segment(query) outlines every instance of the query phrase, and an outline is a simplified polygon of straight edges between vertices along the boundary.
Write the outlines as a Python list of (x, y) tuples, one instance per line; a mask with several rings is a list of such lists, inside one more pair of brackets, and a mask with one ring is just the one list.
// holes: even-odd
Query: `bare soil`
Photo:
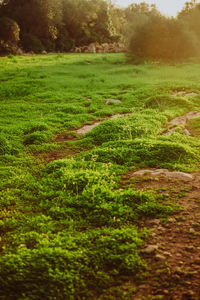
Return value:
[(152, 299), (181, 300), (191, 299), (196, 300), (200, 300), (200, 172), (194, 173), (193, 175), (195, 179), (191, 182), (184, 182), (167, 178), (163, 176), (151, 178), (152, 177), (136, 178), (132, 177), (134, 172), (130, 172), (123, 178), (122, 185), (125, 186), (129, 185), (136, 190), (150, 190), (158, 194), (164, 194), (166, 197), (166, 202), (170, 201), (181, 206), (181, 210), (177, 212), (167, 220), (151, 219), (145, 219), (138, 225), (149, 228), (152, 232), (147, 242), (141, 250), (142, 257), (146, 260), (148, 267), (148, 271), (144, 274), (143, 278), (134, 284), (137, 291), (132, 300)]

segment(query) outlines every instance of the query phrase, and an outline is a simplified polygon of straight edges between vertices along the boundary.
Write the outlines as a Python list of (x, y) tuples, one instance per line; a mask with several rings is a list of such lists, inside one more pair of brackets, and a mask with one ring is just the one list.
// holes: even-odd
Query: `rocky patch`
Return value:
[(80, 47), (76, 47), (70, 52), (79, 53), (120, 53), (127, 52), (127, 50), (124, 44), (122, 43), (117, 43), (119, 42), (113, 43), (106, 43), (100, 44), (97, 42), (95, 43), (90, 43), (89, 45)]
[(194, 97), (198, 95), (197, 93), (191, 92), (190, 93), (183, 91), (175, 91), (171, 96), (175, 98), (178, 97)]
[(108, 98), (108, 100), (107, 98), (105, 104), (107, 105), (108, 104), (121, 103), (121, 100), (117, 99)]
[(175, 171), (171, 172), (166, 169), (143, 169), (145, 170), (140, 170), (136, 172), (133, 173), (133, 176), (138, 177), (145, 177), (145, 176), (149, 177), (164, 176), (167, 178), (172, 179), (176, 179), (182, 181), (192, 181), (194, 178), (194, 176), (190, 174), (182, 172), (177, 172)]
[[(131, 115), (129, 114), (116, 114), (118, 115), (114, 115), (110, 117), (105, 120), (100, 121), (96, 121), (96, 122), (90, 125), (85, 125), (77, 130), (76, 132), (77, 134), (81, 134), (81, 135), (85, 134), (89, 132), (94, 128), (103, 122), (107, 120), (111, 120), (127, 116), (127, 115)], [(121, 100), (116, 100), (114, 101), (119, 101)], [(109, 99), (112, 100), (113, 100), (115, 99)], [(108, 99), (106, 99), (108, 100), (110, 100)]]
[[(176, 131), (178, 127), (179, 128), (184, 127), (187, 125), (188, 121), (192, 119), (200, 116), (200, 112), (196, 111), (192, 111), (182, 116), (177, 117), (168, 122), (168, 130), (162, 135), (166, 136), (171, 134), (171, 133)], [(191, 134), (188, 129), (184, 128), (183, 132), (184, 132), (185, 135), (190, 136), (191, 136)]]
[[(165, 169), (148, 169), (135, 172), (131, 171), (123, 178), (124, 185), (132, 186), (136, 190), (150, 191), (163, 196), (182, 208), (167, 219), (155, 219), (145, 218), (138, 224), (141, 228), (145, 227), (149, 228), (151, 233), (149, 238), (145, 245), (141, 248), (141, 255), (147, 263), (147, 271), (142, 278), (137, 281), (132, 283), (136, 291), (131, 300), (137, 300), (150, 299), (154, 300), (158, 299), (169, 300), (200, 300), (200, 294), (199, 284), (200, 280), (200, 173), (189, 174), (183, 173), (193, 177), (193, 180), (186, 181), (170, 180), (165, 176), (154, 176), (147, 178), (140, 176), (148, 174), (161, 174), (169, 171)], [(139, 174), (137, 181), (130, 181), (135, 173)]]

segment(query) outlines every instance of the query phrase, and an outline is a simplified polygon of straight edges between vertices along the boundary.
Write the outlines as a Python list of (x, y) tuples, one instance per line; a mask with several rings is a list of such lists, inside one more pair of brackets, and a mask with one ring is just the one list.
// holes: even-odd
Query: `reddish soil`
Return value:
[[(170, 180), (165, 177), (149, 178), (132, 178), (134, 172), (130, 172), (123, 178), (122, 185), (124, 186), (131, 185), (134, 189), (145, 190), (151, 190), (158, 194), (165, 194), (167, 199), (181, 206), (182, 210), (176, 213), (168, 219), (168, 221), (144, 219), (141, 225), (151, 229), (152, 233), (148, 241), (141, 251), (142, 257), (146, 260), (148, 267), (148, 271), (144, 276), (135, 286), (137, 291), (131, 300), (154, 299), (179, 300), (188, 300), (186, 299), (196, 300), (200, 300), (200, 173), (194, 173), (195, 180), (187, 183), (175, 180)], [(155, 246), (156, 250), (149, 253), (145, 253), (149, 245)]]
[(38, 158), (46, 164), (47, 164), (55, 160), (63, 159), (67, 157), (72, 156), (76, 154), (82, 152), (79, 150), (63, 149), (59, 149), (61, 150), (58, 150), (50, 152), (37, 155), (37, 159)]

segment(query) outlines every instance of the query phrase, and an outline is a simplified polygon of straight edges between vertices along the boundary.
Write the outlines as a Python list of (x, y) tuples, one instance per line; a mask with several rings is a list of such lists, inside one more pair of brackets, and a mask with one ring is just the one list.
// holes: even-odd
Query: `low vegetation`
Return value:
[[(165, 195), (151, 192), (138, 191), (120, 184), (122, 178), (130, 169), (134, 170), (146, 167), (162, 167), (174, 170), (191, 171), (196, 169), (199, 161), (200, 143), (195, 137), (184, 135), (181, 130), (164, 137), (168, 120), (192, 110), (199, 110), (199, 65), (189, 61), (175, 65), (155, 65), (151, 63), (138, 66), (127, 63), (123, 54), (98, 54), (94, 55), (55, 54), (43, 56), (5, 57), (0, 60), (0, 195), (0, 231), (1, 235), (0, 278), (0, 296), (1, 300), (26, 299), (128, 299), (135, 289), (123, 290), (123, 284), (131, 278), (140, 278), (145, 271), (146, 265), (140, 254), (142, 245), (149, 235), (148, 229), (140, 227), (143, 218), (166, 218), (177, 208), (175, 204), (165, 199)], [(81, 153), (48, 163), (48, 156), (67, 147), (71, 151), (78, 149)], [(92, 124), (96, 119), (103, 122), (85, 135), (78, 135), (76, 130), (85, 124)], [(172, 97), (174, 91), (197, 92), (197, 97)], [(199, 117), (187, 125), (195, 129), (199, 123)], [(120, 114), (121, 118), (109, 119), (110, 116)], [(107, 104), (106, 99), (121, 100)], [(64, 139), (57, 139), (62, 133)]]

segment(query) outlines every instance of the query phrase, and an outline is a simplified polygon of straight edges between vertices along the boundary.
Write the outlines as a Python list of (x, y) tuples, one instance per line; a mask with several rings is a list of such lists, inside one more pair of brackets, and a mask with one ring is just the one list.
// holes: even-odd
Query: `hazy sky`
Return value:
[(157, 8), (164, 14), (170, 16), (174, 16), (178, 13), (177, 12), (181, 10), (184, 5), (185, 2), (191, 2), (188, 0), (189, 1), (185, 0), (116, 0), (116, 3), (118, 6), (125, 7), (132, 3), (136, 3), (145, 2), (151, 4), (156, 4)]

